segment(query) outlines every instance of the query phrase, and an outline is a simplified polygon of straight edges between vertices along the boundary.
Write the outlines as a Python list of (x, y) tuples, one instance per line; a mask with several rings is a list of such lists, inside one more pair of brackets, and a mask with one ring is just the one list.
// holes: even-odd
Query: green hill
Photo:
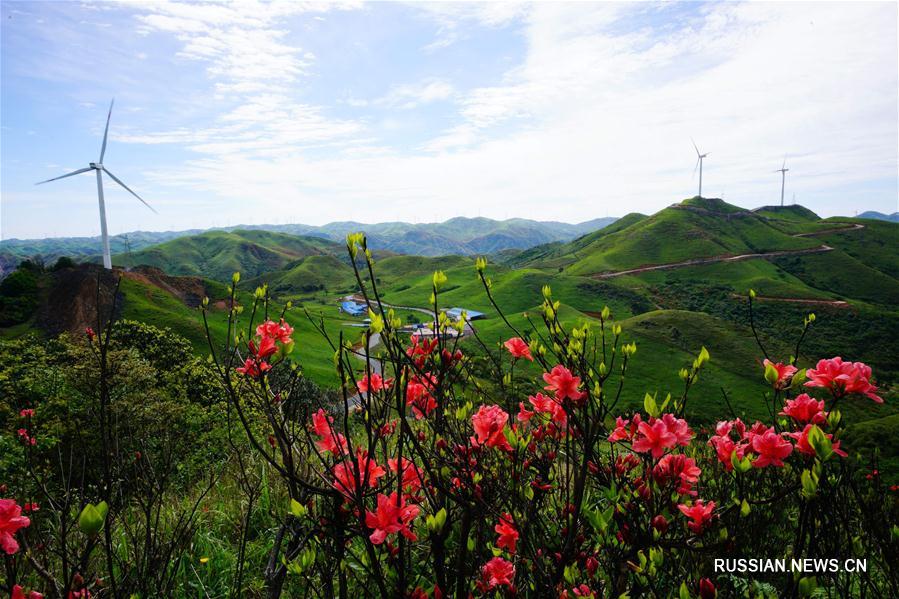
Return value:
[(239, 231), (215, 231), (179, 238), (129, 254), (114, 255), (113, 264), (119, 266), (150, 265), (161, 269), (170, 274), (201, 276), (224, 281), (229, 280), (234, 272), (239, 271), (246, 277), (253, 277), (282, 268), (288, 264), (302, 258), (315, 255), (342, 255), (343, 247), (339, 244), (317, 238), (296, 236), (259, 230)]
[(791, 236), (772, 226), (767, 218), (716, 199), (693, 198), (663, 210), (647, 218), (637, 219), (630, 225), (597, 237), (586, 244), (573, 242), (560, 249), (557, 265), (572, 274), (588, 275), (684, 261), (701, 258), (787, 250), (808, 249), (820, 245), (816, 240)]

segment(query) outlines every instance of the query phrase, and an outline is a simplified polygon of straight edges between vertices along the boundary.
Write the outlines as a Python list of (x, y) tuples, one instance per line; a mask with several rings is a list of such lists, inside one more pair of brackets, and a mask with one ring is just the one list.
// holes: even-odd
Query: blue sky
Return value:
[(649, 213), (696, 193), (691, 135), (708, 152), (702, 192), (748, 208), (779, 202), (781, 161), (787, 155), (787, 196), (825, 216), (867, 210), (896, 211), (899, 194), (899, 56), (896, 3), (536, 3), (358, 3), (2, 2), (0, 234), (3, 238), (98, 234), (95, 180), (87, 174), (35, 188), (34, 183), (84, 166), (97, 159), (108, 100), (116, 98), (105, 165), (157, 208), (157, 216), (107, 181), (109, 231), (180, 229), (248, 223), (324, 223), (336, 220), (432, 222), (456, 216), (522, 217), (573, 222), (634, 211)]

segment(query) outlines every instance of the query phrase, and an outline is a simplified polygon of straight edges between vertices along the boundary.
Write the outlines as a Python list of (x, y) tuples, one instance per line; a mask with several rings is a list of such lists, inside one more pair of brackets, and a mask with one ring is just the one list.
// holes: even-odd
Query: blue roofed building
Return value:
[(367, 314), (367, 306), (363, 304), (353, 301), (346, 300), (341, 303), (340, 308), (341, 312), (347, 313), (352, 316), (361, 316)]
[(450, 318), (457, 321), (461, 319), (464, 311), (468, 321), (482, 319), (486, 316), (483, 312), (461, 308), (462, 307), (454, 307), (445, 311), (446, 315)]

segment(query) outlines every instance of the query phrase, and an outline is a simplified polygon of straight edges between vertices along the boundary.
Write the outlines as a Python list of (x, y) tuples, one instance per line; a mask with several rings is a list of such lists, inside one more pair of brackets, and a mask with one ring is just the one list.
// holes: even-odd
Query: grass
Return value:
[(239, 271), (248, 278), (279, 269), (296, 260), (310, 255), (341, 254), (343, 248), (339, 244), (313, 237), (302, 237), (259, 230), (237, 231), (215, 231), (179, 238), (129, 254), (119, 254), (114, 257), (113, 264), (125, 266), (147, 265), (159, 268), (168, 274), (200, 276), (228, 282), (233, 273)]

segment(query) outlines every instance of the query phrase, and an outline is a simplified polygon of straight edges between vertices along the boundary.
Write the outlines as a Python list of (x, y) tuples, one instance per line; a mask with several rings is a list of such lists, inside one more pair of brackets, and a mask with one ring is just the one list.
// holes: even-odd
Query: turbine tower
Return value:
[(785, 173), (791, 169), (785, 169), (785, 163), (786, 155), (783, 162), (782, 168), (774, 171), (775, 172), (780, 172), (782, 175), (781, 205), (782, 208), (784, 204), (784, 199), (785, 177)]
[(702, 183), (702, 172), (703, 160), (711, 153), (701, 153), (697, 146), (692, 138), (691, 138), (694, 148), (697, 154), (697, 162), (694, 171), (693, 175), (695, 176), (698, 167), (699, 173), (699, 190), (698, 197), (702, 198), (701, 197)]
[(37, 183), (38, 185), (92, 171), (96, 172), (100, 216), (101, 234), (103, 250), (103, 264), (106, 269), (111, 269), (112, 265), (105, 209), (102, 174), (105, 172), (110, 178), (121, 186), (135, 197), (156, 214), (157, 211), (113, 174), (102, 164), (106, 150), (109, 125), (114, 98), (110, 105), (100, 153), (99, 162), (91, 162), (88, 167), (77, 170), (67, 174)]

